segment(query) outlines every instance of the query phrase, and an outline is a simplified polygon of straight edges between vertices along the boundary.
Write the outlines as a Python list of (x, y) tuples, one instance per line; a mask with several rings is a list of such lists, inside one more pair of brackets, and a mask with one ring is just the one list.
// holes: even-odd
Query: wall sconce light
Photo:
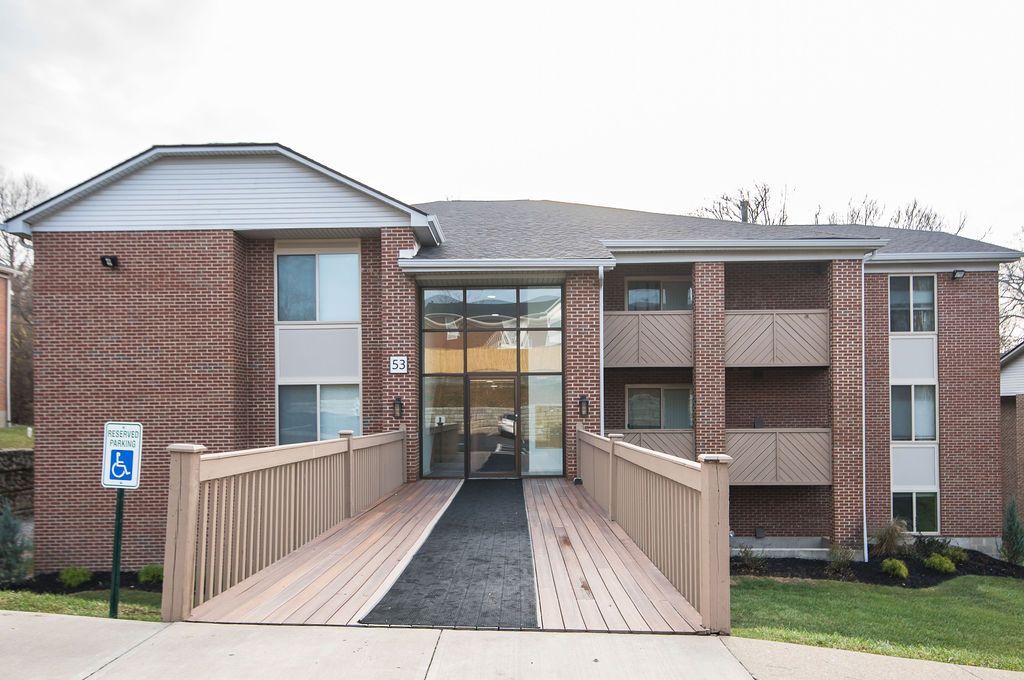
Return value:
[(118, 256), (114, 255), (104, 255), (100, 256), (100, 260), (103, 267), (108, 268), (115, 269), (119, 267), (119, 260)]
[(956, 269), (952, 271), (951, 279), (956, 280), (962, 279), (965, 275), (965, 270), (960, 269)]
[(590, 406), (589, 401), (586, 395), (580, 395), (578, 402), (578, 409), (580, 418), (587, 418), (589, 415), (589, 410)]
[(393, 401), (393, 417), (396, 419), (401, 419), (404, 414), (404, 404), (402, 398), (397, 395)]

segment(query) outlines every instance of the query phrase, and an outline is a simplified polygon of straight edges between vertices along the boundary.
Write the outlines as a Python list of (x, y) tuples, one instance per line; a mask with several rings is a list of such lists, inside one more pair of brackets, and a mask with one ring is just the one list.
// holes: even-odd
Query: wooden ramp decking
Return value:
[(581, 486), (575, 486), (563, 479), (533, 479), (524, 481), (538, 591), (540, 628), (546, 630), (688, 633), (703, 633), (699, 614), (616, 523), (610, 522)]
[[(348, 520), (195, 609), (189, 620), (206, 622), (353, 625), (380, 600), (404, 569), (460, 485), (460, 480), (425, 480), (403, 486), (398, 493), (363, 514)], [(523, 480), (536, 580), (538, 621), (542, 630), (684, 633), (703, 633), (699, 615), (616, 523), (608, 521), (598, 506), (579, 488), (560, 478)]]

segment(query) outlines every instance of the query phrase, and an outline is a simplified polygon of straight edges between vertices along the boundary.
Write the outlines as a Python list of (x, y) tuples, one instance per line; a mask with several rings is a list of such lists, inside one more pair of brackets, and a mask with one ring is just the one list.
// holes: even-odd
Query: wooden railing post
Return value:
[(166, 622), (185, 620), (190, 614), (194, 601), (200, 476), (200, 455), (207, 450), (204, 446), (188, 444), (172, 444), (167, 449), (170, 456), (170, 471), (166, 536), (164, 558), (164, 570), (161, 617)]
[(731, 628), (730, 605), (729, 489), (728, 464), (733, 460), (730, 456), (722, 454), (706, 454), (698, 456), (701, 467), (700, 525), (700, 570), (699, 609), (704, 627), (713, 632), (728, 634)]
[(617, 447), (622, 441), (625, 435), (619, 434), (610, 434), (608, 437), (611, 443), (609, 455), (609, 470), (608, 516), (610, 520), (615, 521), (617, 477)]
[(340, 430), (339, 437), (346, 441), (345, 466), (345, 492), (346, 496), (344, 517), (350, 518), (355, 516), (355, 486), (354, 463), (353, 436), (355, 431), (349, 430)]

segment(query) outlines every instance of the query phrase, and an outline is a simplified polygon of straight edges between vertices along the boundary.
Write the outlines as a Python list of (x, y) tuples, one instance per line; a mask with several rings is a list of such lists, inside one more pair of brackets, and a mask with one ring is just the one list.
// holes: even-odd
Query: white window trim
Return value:
[(663, 283), (666, 281), (682, 281), (689, 282), (692, 289), (693, 281), (693, 277), (685, 275), (668, 275), (666, 276), (632, 276), (624, 277), (623, 282), (623, 309), (629, 312), (629, 285), (631, 281), (656, 281), (659, 285), (659, 310), (643, 310), (646, 311), (657, 311), (684, 312), (693, 310), (661, 310), (661, 298), (664, 288)]
[[(908, 273), (904, 274), (898, 273), (887, 275), (886, 304), (887, 324), (890, 336), (925, 336), (930, 335), (937, 336), (939, 325), (939, 294), (937, 282), (937, 275), (933, 273), (912, 274)], [(919, 331), (913, 329), (913, 278), (933, 278), (933, 299), (934, 331)], [(910, 315), (911, 331), (892, 331), (891, 326), (891, 302), (890, 295), (892, 278), (910, 278)]]
[[(890, 517), (894, 517), (892, 499), (892, 495), (898, 493), (912, 493), (912, 527), (908, 527), (908, 532), (914, 535), (927, 536), (936, 536), (941, 535), (942, 524), (941, 523), (941, 493), (937, 488), (933, 490), (923, 489), (905, 490), (893, 490), (890, 494)], [(916, 531), (917, 524), (916, 509), (916, 496), (918, 493), (925, 494), (930, 494), (934, 493), (936, 496), (936, 531), (925, 532), (921, 531)]]
[[(630, 428), (629, 425), (630, 420), (629, 415), (629, 391), (632, 389), (659, 389), (663, 392), (666, 389), (688, 389), (690, 394), (690, 407), (691, 423), (693, 419), (694, 397), (693, 385), (684, 383), (670, 384), (659, 383), (657, 384), (627, 384), (625, 387), (625, 409), (624, 407), (625, 418), (624, 429), (632, 431), (665, 431), (664, 427), (656, 429), (646, 428)], [(661, 410), (661, 422), (663, 426), (665, 422), (665, 400), (663, 394), (660, 398)], [(669, 428), (673, 430), (680, 429), (686, 431), (694, 429), (692, 428)]]
[[(361, 321), (362, 301), (362, 266), (361, 241), (357, 239), (336, 239), (332, 240), (276, 240), (273, 255), (273, 305), (275, 329), (274, 336), (274, 437), (275, 445), (280, 445), (280, 385), (314, 385), (316, 389), (316, 430), (318, 441), (320, 434), (320, 389), (322, 385), (356, 386), (358, 391), (359, 427), (356, 434), (361, 433), (363, 416), (361, 379), (363, 338)], [(315, 255), (336, 254), (357, 254), (357, 269), (359, 273), (359, 318), (352, 320), (324, 322), (318, 321), (278, 321), (278, 255)], [(344, 377), (340, 379), (327, 378), (290, 380), (281, 380), (279, 370), (279, 330), (290, 328), (307, 328), (311, 326), (326, 328), (355, 328), (358, 332), (359, 355), (357, 361), (360, 375)], [(319, 317), (319, 257), (315, 269), (316, 275), (315, 308)]]
[[(920, 444), (939, 445), (939, 403), (938, 386), (936, 382), (920, 381), (912, 382), (891, 382), (890, 387), (889, 399), (890, 413), (890, 444), (895, 445)], [(892, 405), (891, 388), (896, 386), (911, 387), (910, 411), (911, 415), (911, 430), (912, 438), (908, 440), (896, 440), (892, 438)], [(935, 387), (935, 400), (934, 404), (935, 410), (934, 419), (935, 435), (934, 439), (918, 439), (916, 428), (916, 390), (917, 386), (928, 386)]]

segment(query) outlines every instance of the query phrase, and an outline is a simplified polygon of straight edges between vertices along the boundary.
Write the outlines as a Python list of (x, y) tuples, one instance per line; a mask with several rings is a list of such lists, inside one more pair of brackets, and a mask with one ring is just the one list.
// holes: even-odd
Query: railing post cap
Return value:
[(702, 454), (697, 457), (698, 462), (703, 463), (718, 463), (727, 465), (733, 461), (733, 457), (725, 454)]
[(347, 430), (339, 430), (338, 434), (340, 438), (351, 437), (355, 434), (353, 430), (349, 430), (345, 429)]
[(624, 439), (624, 435), (620, 433), (610, 433), (606, 436), (610, 439), (612, 439), (619, 440)]
[(189, 454), (201, 454), (207, 451), (206, 447), (202, 445), (179, 443), (173, 443), (168, 446), (166, 450), (170, 453)]

